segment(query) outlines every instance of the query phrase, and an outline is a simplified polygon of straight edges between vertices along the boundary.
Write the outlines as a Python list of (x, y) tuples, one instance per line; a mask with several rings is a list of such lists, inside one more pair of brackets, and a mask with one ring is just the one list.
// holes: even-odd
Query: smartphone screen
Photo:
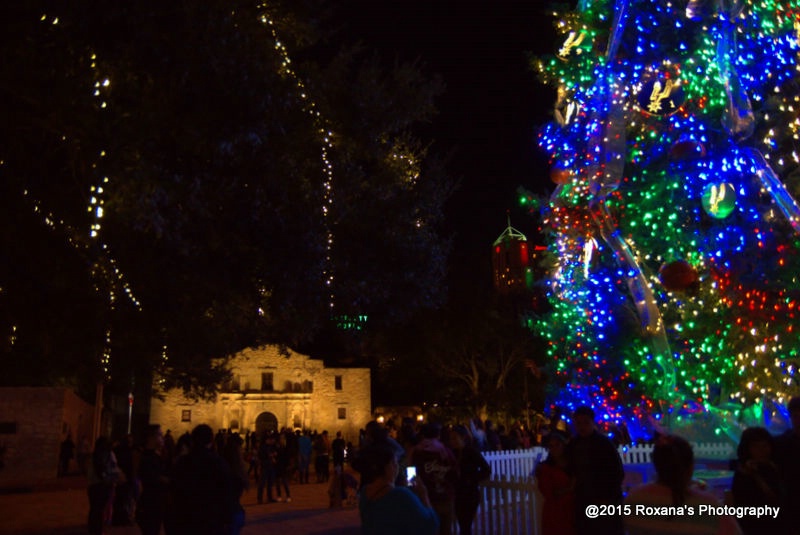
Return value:
[(416, 467), (414, 466), (410, 466), (406, 468), (406, 480), (409, 485), (413, 485), (417, 476)]

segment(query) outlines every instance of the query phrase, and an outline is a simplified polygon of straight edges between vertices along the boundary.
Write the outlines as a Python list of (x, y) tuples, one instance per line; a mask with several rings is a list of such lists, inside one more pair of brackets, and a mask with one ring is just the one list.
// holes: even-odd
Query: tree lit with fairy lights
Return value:
[(769, 425), (789, 396), (797, 394), (798, 336), (797, 314), (800, 303), (800, 208), (794, 199), (800, 183), (794, 178), (798, 168), (800, 2), (580, 0), (576, 10), (554, 13), (560, 37), (552, 56), (536, 60), (543, 81), (557, 89), (555, 120), (541, 129), (539, 144), (548, 154), (555, 191), (540, 207), (528, 194), (521, 200), (539, 209), (553, 261), (546, 282), (552, 309), (534, 321), (534, 328), (548, 339), (553, 405), (568, 410), (581, 402), (595, 405), (609, 423), (626, 423), (634, 436), (646, 436), (656, 428), (734, 435), (741, 425)]
[(0, 244), (6, 261), (0, 264), (0, 356), (15, 364), (2, 375), (2, 386), (68, 384), (91, 397), (98, 382), (127, 393), (131, 384), (149, 385), (155, 372), (161, 388), (181, 387), (190, 395), (210, 396), (227, 376), (222, 357), (265, 344), (283, 344), (339, 357), (360, 338), (377, 333), (442, 300), (448, 244), (438, 230), (451, 186), (442, 163), (412, 131), (433, 116), (442, 84), (407, 61), (387, 66), (345, 34), (333, 35), (335, 9), (322, 16), (304, 3), (215, 0), (199, 3), (146, 2), (130, 4), (78, 1), (60, 5), (36, 0), (0, 9), (3, 22), (3, 131), (0, 137)]

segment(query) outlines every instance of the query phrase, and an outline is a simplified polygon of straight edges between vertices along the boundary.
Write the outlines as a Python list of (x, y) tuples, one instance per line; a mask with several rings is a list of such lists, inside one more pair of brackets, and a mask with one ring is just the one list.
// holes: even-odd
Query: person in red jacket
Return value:
[(543, 535), (575, 535), (575, 503), (574, 481), (571, 476), (565, 451), (569, 439), (567, 435), (557, 430), (549, 433), (545, 439), (548, 455), (546, 460), (538, 464), (535, 472), (537, 485), (544, 499), (543, 504), (541, 526)]

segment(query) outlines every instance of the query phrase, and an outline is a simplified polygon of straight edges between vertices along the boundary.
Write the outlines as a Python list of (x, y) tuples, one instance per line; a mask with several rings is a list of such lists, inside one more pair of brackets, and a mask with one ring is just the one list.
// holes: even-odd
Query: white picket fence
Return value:
[[(536, 465), (547, 457), (547, 450), (541, 446), (528, 449), (508, 451), (484, 452), (483, 456), (492, 468), (492, 478), (481, 485), (482, 499), (472, 531), (477, 535), (538, 535), (540, 531), (540, 515), (542, 500), (533, 476)], [(619, 446), (618, 451), (623, 464), (631, 468), (635, 465), (650, 465), (653, 448), (653, 444), (640, 444), (629, 446)], [(727, 443), (693, 443), (695, 459), (726, 460), (735, 456), (734, 445)], [(458, 528), (454, 527), (453, 533), (458, 533)]]
[[(733, 445), (729, 443), (692, 443), (695, 459), (716, 460), (726, 460), (735, 457), (735, 449)], [(623, 464), (642, 464), (651, 462), (653, 448), (653, 444), (640, 444), (629, 446), (620, 446), (618, 449)]]
[[(524, 478), (532, 475), (536, 465), (547, 458), (547, 450), (541, 446), (527, 449), (504, 451), (496, 451), (484, 452), (483, 456), (491, 466), (493, 474), (499, 474), (511, 478)], [(726, 460), (735, 457), (735, 447), (729, 443), (692, 443), (695, 459), (718, 460)], [(618, 452), (624, 465), (635, 464), (647, 464), (651, 462), (653, 444), (636, 444), (638, 445), (620, 446)]]
[[(483, 483), (481, 487), (482, 499), (473, 526), (473, 534), (478, 535), (538, 535), (540, 531), (540, 523), (542, 499), (531, 477), (522, 478), (499, 476)], [(458, 533), (458, 528), (454, 527), (453, 533)]]
[(501, 475), (506, 478), (523, 479), (530, 477), (533, 473), (536, 465), (547, 457), (547, 450), (542, 447), (535, 447), (527, 449), (483, 452), (483, 456), (491, 467), (493, 475)]

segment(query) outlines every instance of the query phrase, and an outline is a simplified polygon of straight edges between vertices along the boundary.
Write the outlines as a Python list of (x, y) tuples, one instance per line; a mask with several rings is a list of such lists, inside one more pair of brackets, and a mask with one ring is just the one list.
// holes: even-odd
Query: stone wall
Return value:
[(340, 429), (348, 440), (357, 441), (359, 431), (371, 419), (370, 370), (365, 368), (325, 368), (323, 361), (288, 350), (284, 354), (275, 345), (245, 350), (231, 358), (229, 365), (233, 379), (230, 384), (225, 385), (215, 401), (191, 401), (177, 391), (166, 391), (164, 401), (154, 398), (151, 403), (150, 422), (161, 424), (164, 430), (170, 429), (175, 437), (201, 423), (207, 423), (215, 429), (230, 429), (243, 433), (256, 430), (269, 418), (278, 429), (285, 427), (328, 431), (332, 436)]
[[(43, 387), (0, 387), (0, 446), (5, 446), (4, 467), (0, 474), (0, 486), (25, 486), (56, 477), (60, 445), (69, 432), (77, 446), (81, 433), (91, 437), (93, 406), (79, 398), (70, 389)], [(74, 458), (70, 468), (76, 469)]]
[[(369, 369), (353, 369), (331, 368), (320, 371), (319, 378), (315, 383), (315, 404), (310, 429), (327, 430), (332, 438), (337, 431), (341, 431), (346, 439), (358, 444), (358, 433), (372, 418), (372, 412), (370, 392), (371, 388), (371, 378)], [(341, 390), (336, 389), (336, 376), (341, 377)], [(340, 413), (343, 409), (345, 418), (340, 418)]]

